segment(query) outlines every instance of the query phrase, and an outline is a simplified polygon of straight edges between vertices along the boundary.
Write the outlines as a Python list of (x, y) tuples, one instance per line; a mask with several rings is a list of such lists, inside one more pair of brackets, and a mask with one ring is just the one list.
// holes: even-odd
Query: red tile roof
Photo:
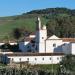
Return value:
[(29, 35), (35, 35), (36, 33), (37, 32), (33, 32)]
[(62, 41), (65, 42), (75, 42), (75, 38), (62, 38)]
[(29, 41), (33, 40), (33, 38), (27, 37), (23, 40), (25, 41)]
[(64, 53), (26, 53), (22, 52), (24, 53), (18, 53), (6, 54), (8, 56), (56, 56), (59, 55), (57, 56), (64, 55)]

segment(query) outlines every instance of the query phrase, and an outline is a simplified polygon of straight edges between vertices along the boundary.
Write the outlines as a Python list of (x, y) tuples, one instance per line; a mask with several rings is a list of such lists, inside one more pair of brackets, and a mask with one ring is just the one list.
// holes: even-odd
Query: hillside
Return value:
[[(75, 21), (74, 23), (75, 19), (75, 10), (73, 10), (65, 8), (49, 8), (45, 9), (35, 10), (25, 13), (24, 13), (21, 15), (12, 16), (6, 17), (0, 17), (0, 39), (6, 38), (4, 37), (7, 36), (11, 37), (11, 34), (14, 28), (24, 28), (29, 31), (32, 32), (30, 31), (35, 31), (35, 27), (36, 25), (35, 20), (36, 22), (36, 17), (39, 16), (41, 17), (42, 21), (43, 24), (47, 24), (48, 30), (48, 35), (56, 34), (57, 36), (64, 37), (74, 37), (75, 33), (75, 30), (73, 29), (72, 30), (72, 32), (71, 32), (71, 28), (72, 28), (75, 28)], [(68, 29), (66, 32), (63, 26), (63, 25), (67, 24), (66, 25), (68, 24), (68, 26), (66, 26), (66, 30), (68, 27)], [(68, 33), (64, 35), (66, 36), (60, 36), (65, 34), (63, 34), (63, 33), (67, 32), (65, 33)], [(66, 19), (67, 19), (67, 21), (63, 21)], [(58, 31), (55, 30), (59, 29), (58, 30)], [(72, 36), (71, 34), (73, 32)], [(62, 33), (58, 33), (59, 32), (60, 32)], [(62, 28), (64, 29), (61, 29)], [(60, 31), (61, 30), (63, 31)]]

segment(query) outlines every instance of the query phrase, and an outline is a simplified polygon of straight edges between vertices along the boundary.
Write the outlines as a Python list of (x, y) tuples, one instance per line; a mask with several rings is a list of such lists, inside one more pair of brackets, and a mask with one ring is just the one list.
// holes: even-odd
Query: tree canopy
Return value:
[(59, 37), (73, 37), (74, 39), (75, 35), (75, 10), (74, 9), (72, 10), (73, 9), (61, 8), (48, 8), (46, 9), (34, 10), (23, 14), (14, 18), (15, 19), (24, 19), (22, 18), (26, 19), (24, 18), (30, 18), (28, 19), (32, 18), (30, 19), (35, 18), (38, 16), (41, 16), (42, 20), (43, 19), (45, 20), (41, 22), (43, 23), (45, 21), (47, 26), (48, 34), (48, 36), (50, 36), (54, 34), (58, 36)]

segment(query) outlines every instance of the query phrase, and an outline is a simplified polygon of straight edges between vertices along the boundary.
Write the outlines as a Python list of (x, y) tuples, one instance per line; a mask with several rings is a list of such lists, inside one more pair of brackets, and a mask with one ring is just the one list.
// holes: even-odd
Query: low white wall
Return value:
[(11, 56), (7, 57), (11, 59), (9, 60), (13, 60), (13, 62), (26, 62), (27, 61), (31, 64), (55, 64), (59, 63), (62, 59), (62, 58), (61, 54), (60, 56)]
[[(17, 45), (17, 43), (15, 42), (11, 43), (13, 42), (8, 43), (11, 45)], [(6, 44), (4, 43), (0, 43), (0, 46)]]
[(13, 52), (0, 52), (0, 54), (13, 54)]

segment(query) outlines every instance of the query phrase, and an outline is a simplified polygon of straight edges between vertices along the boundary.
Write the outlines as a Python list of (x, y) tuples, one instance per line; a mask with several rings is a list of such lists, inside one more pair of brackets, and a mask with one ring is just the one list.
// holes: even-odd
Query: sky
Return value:
[(75, 0), (0, 0), (0, 17), (7, 16), (20, 15), (20, 14), (28, 12), (32, 10), (41, 9), (50, 8), (61, 7), (65, 7), (71, 9), (75, 9)]

